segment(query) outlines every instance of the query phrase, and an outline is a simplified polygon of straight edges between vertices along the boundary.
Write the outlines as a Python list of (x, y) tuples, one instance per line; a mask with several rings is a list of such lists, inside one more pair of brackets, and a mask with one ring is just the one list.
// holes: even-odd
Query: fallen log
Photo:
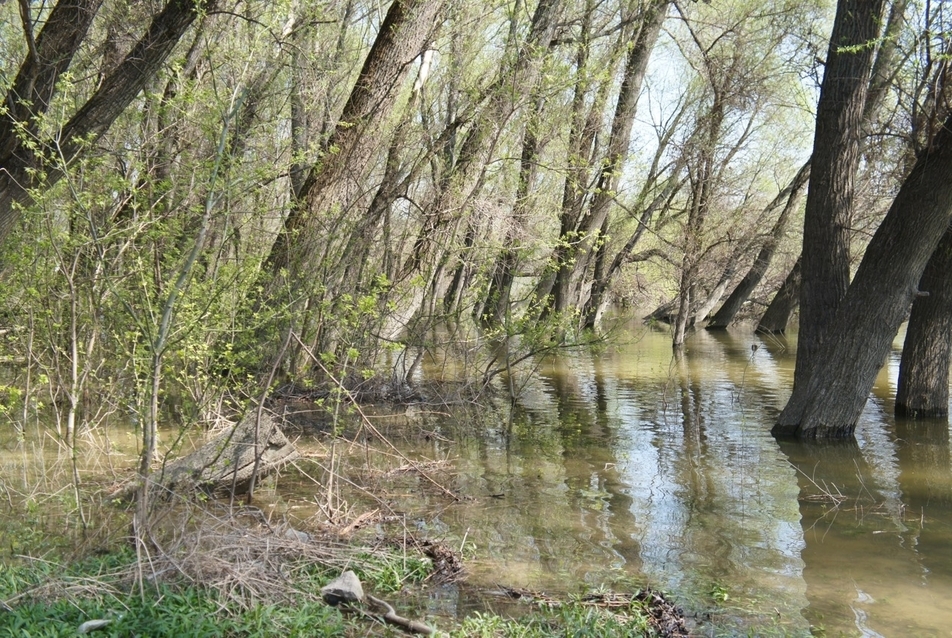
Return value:
[[(198, 491), (221, 496), (246, 494), (251, 486), (253, 476), (257, 482), (299, 457), (298, 452), (279, 427), (274, 415), (266, 411), (262, 412), (259, 420), (257, 410), (253, 410), (239, 422), (189, 454), (166, 464), (153, 472), (149, 479), (156, 493), (190, 494)], [(130, 499), (142, 483), (137, 478), (108, 496), (109, 501)]]

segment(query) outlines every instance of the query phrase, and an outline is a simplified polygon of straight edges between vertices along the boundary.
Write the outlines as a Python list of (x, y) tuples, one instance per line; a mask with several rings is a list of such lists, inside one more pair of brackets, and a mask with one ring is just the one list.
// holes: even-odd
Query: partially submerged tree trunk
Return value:
[(895, 409), (897, 416), (905, 416), (914, 418), (947, 417), (949, 401), (949, 371), (952, 354), (952, 276), (952, 230), (947, 230), (935, 252), (930, 259), (919, 285), (919, 290), (926, 294), (915, 299), (909, 321), (901, 359)]
[[(298, 452), (279, 427), (275, 418), (271, 413), (263, 412), (259, 422), (258, 413), (254, 409), (238, 423), (188, 455), (169, 463), (163, 469), (154, 471), (151, 476), (154, 498), (163, 494), (189, 495), (197, 491), (218, 495), (239, 495), (247, 493), (254, 477), (254, 484), (298, 458)], [(124, 486), (119, 492), (110, 495), (111, 500), (121, 500), (129, 498), (139, 489), (138, 484)]]
[(860, 139), (874, 51), (872, 45), (880, 34), (884, 0), (839, 0), (817, 110), (812, 166), (805, 210), (802, 263), (802, 282), (800, 300), (800, 323), (794, 387), (806, 385), (811, 370), (818, 359), (826, 357), (825, 335), (848, 288), (850, 279), (850, 232), (853, 208), (854, 180), (860, 155)]
[(708, 330), (725, 329), (730, 325), (743, 305), (763, 278), (777, 248), (799, 199), (803, 187), (809, 178), (810, 168), (809, 159), (787, 186), (782, 190), (768, 207), (768, 211), (774, 209), (786, 202), (768, 237), (748, 272), (714, 316), (706, 327)]
[(776, 334), (784, 334), (791, 319), (798, 305), (801, 281), (801, 259), (798, 259), (780, 287), (757, 326), (757, 332)]
[(775, 436), (793, 436), (810, 439), (850, 437), (897, 331), (918, 293), (918, 284), (927, 264), (948, 228), (952, 211), (952, 121), (949, 117), (928, 151), (921, 156), (902, 186), (888, 213), (869, 245), (855, 277), (824, 339), (823, 355), (816, 358), (805, 383), (795, 384), (792, 395), (772, 431)]

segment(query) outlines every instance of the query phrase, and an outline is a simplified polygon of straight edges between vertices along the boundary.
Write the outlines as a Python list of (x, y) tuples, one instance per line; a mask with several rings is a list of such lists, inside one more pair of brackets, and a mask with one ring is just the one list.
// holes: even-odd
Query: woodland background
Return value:
[[(675, 352), (694, 327), (723, 328), (743, 318), (772, 333), (785, 331), (800, 300), (803, 304), (797, 386), (807, 394), (809, 370), (822, 388), (836, 378), (850, 386), (830, 393), (841, 408), (802, 407), (782, 416), (776, 433), (810, 437), (852, 435), (851, 407), (869, 392), (845, 364), (856, 352), (826, 357), (824, 371), (812, 364), (829, 324), (862, 341), (866, 367), (882, 364), (881, 343), (894, 337), (893, 319), (832, 318), (889, 208), (938, 211), (930, 223), (902, 217), (879, 255), (912, 254), (901, 241), (921, 244), (916, 263), (879, 265), (917, 283), (952, 214), (952, 195), (929, 185), (951, 181), (945, 128), (950, 33), (947, 6), (926, 0), (856, 2), (605, 0), (336, 2), (21, 0), (0, 3), (0, 76), (7, 96), (0, 110), (0, 303), (6, 360), (19, 364), (5, 387), (7, 417), (18, 428), (54, 404), (58, 430), (68, 441), (81, 426), (117, 414), (141, 428), (146, 469), (159, 421), (203, 422), (282, 386), (327, 397), (343, 388), (359, 397), (401, 398), (414, 393), (421, 361), (446, 361), (444, 380), (463, 381), (476, 395), (535, 354), (599, 341), (611, 328), (608, 318), (646, 309), (652, 320), (671, 322)], [(947, 371), (923, 405), (898, 400), (915, 414), (948, 411), (948, 308), (935, 285), (930, 299), (944, 309), (927, 322), (939, 335), (919, 340), (932, 371)], [(879, 270), (855, 312), (889, 307), (903, 321), (918, 291), (904, 283), (890, 284)], [(902, 198), (902, 189), (916, 187), (928, 205)], [(834, 281), (818, 271), (818, 261), (836, 266)]]

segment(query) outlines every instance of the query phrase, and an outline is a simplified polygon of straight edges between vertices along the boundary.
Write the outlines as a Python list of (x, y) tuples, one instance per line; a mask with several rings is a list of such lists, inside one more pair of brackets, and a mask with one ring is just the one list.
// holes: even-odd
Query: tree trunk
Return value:
[(50, 13), (38, 37), (33, 36), (32, 25), (28, 25), (29, 52), (8, 92), (4, 103), (8, 110), (0, 120), (0, 179), (0, 243), (1, 245), (20, 219), (20, 212), (15, 205), (29, 201), (29, 169), (40, 165), (31, 150), (23, 145), (23, 128), (34, 134), (36, 116), (46, 113), (60, 77), (69, 67), (75, 54), (82, 44), (103, 0), (82, 0), (78, 1), (60, 0)]
[[(157, 496), (174, 494), (188, 497), (199, 491), (220, 496), (245, 494), (254, 483), (271, 474), (299, 457), (297, 451), (278, 426), (275, 415), (264, 411), (259, 422), (257, 410), (252, 410), (238, 423), (188, 455), (170, 462), (163, 469), (152, 472), (150, 492)], [(134, 482), (109, 495), (109, 500), (125, 500), (133, 496), (140, 486)]]
[(554, 311), (563, 312), (580, 303), (579, 291), (593, 256), (594, 246), (609, 214), (621, 172), (627, 158), (632, 128), (649, 58), (657, 41), (670, 4), (670, 0), (655, 0), (646, 7), (642, 25), (635, 39), (631, 42), (613, 118), (609, 140), (604, 159), (599, 165), (597, 185), (585, 213), (575, 226), (561, 236), (561, 240), (567, 248), (561, 255), (554, 290)]
[(390, 7), (340, 117), (339, 123), (324, 145), (324, 158), (312, 167), (301, 188), (303, 196), (292, 209), (267, 258), (270, 272), (277, 274), (286, 269), (292, 281), (314, 277), (320, 270), (320, 261), (328, 252), (326, 227), (342, 222), (354, 214), (351, 208), (363, 189), (363, 181), (375, 152), (382, 146), (381, 129), (385, 120), (391, 115), (411, 63), (431, 35), (442, 0), (395, 0)]
[(870, 242), (853, 282), (826, 334), (823, 356), (817, 356), (806, 382), (795, 386), (792, 395), (773, 429), (773, 435), (780, 437), (794, 436), (807, 439), (851, 437), (869, 393), (900, 325), (904, 321), (917, 294), (919, 282), (926, 265), (946, 231), (952, 216), (952, 116), (946, 121), (930, 149), (922, 155), (905, 181), (884, 220)]
[[(886, 27), (872, 67), (869, 85), (863, 109), (863, 125), (868, 131), (882, 103), (883, 99), (897, 69), (896, 56), (899, 30), (901, 29), (908, 0), (896, 0), (891, 7)], [(758, 256), (751, 270), (709, 325), (709, 330), (726, 328), (759, 282), (773, 257), (782, 224), (779, 220), (771, 234), (771, 238)], [(801, 276), (801, 258), (798, 258), (794, 269), (770, 305), (757, 328), (760, 332), (783, 333), (798, 304)], [(804, 167), (808, 180), (811, 159)], [(801, 180), (802, 170), (794, 179)], [(788, 206), (793, 201), (788, 199)]]
[(783, 189), (767, 209), (772, 210), (786, 202), (783, 210), (772, 228), (770, 234), (749, 270), (705, 328), (710, 330), (725, 329), (731, 324), (743, 305), (759, 284), (764, 276), (799, 200), (799, 196), (810, 175), (810, 161), (808, 160), (788, 185)]
[(511, 291), (521, 256), (521, 248), (526, 231), (526, 223), (531, 209), (531, 191), (536, 172), (537, 158), (541, 144), (536, 132), (541, 115), (542, 100), (536, 99), (523, 135), (518, 182), (512, 216), (506, 235), (506, 243), (496, 260), (485, 299), (475, 313), (475, 317), (488, 327), (500, 325), (509, 313)]
[(794, 388), (807, 384), (809, 372), (825, 352), (822, 344), (826, 327), (830, 325), (849, 284), (850, 270), (849, 246), (853, 207), (854, 177), (858, 164), (863, 117), (873, 57), (873, 44), (880, 33), (883, 0), (839, 0), (818, 104), (811, 173), (805, 211), (800, 304), (800, 324)]
[(941, 241), (929, 261), (919, 284), (919, 290), (928, 295), (916, 297), (911, 311), (901, 358), (895, 408), (897, 416), (917, 418), (924, 417), (947, 417), (949, 401), (949, 372), (952, 355), (952, 276), (952, 229), (945, 232)]
[(801, 268), (802, 260), (798, 259), (771, 302), (756, 328), (757, 332), (776, 334), (784, 334), (798, 304), (801, 284)]

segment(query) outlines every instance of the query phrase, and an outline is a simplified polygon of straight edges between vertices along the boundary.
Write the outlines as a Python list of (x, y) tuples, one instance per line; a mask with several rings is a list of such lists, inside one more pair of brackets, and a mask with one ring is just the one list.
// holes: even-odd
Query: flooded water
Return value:
[[(540, 361), (534, 374), (513, 379), (523, 386), (515, 404), (502, 396), (479, 404), (417, 404), (392, 415), (374, 415), (371, 422), (404, 454), (425, 463), (426, 476), (405, 469), (401, 455), (386, 456), (379, 448), (352, 480), (370, 493), (388, 481), (385, 509), (403, 516), (412, 532), (463, 549), (467, 570), (466, 584), (430, 590), (429, 613), (451, 615), (500, 604), (485, 593), (504, 585), (566, 595), (600, 587), (629, 589), (645, 583), (671, 594), (696, 621), (699, 635), (952, 636), (952, 461), (948, 423), (897, 421), (892, 415), (898, 357), (888, 359), (851, 443), (819, 446), (777, 441), (768, 433), (791, 388), (795, 351), (784, 339), (739, 332), (694, 334), (682, 359), (672, 359), (668, 333), (636, 327), (616, 346), (601, 352), (576, 352)], [(315, 493), (325, 487), (284, 474), (271, 493), (260, 497), (305, 520), (325, 498)], [(0, 454), (4, 483), (30, 485), (27, 458), (45, 458), (9, 442)], [(98, 469), (134, 464), (134, 435), (116, 432), (95, 445), (115, 451)], [(327, 455), (326, 433), (298, 440), (301, 452)], [(66, 467), (30, 468), (33, 475), (68, 474)], [(434, 486), (436, 482), (460, 496), (457, 501)], [(368, 499), (352, 511), (379, 506)]]
[[(405, 495), (392, 503), (421, 534), (466, 548), (468, 583), (489, 590), (501, 585), (570, 594), (594, 587), (647, 583), (672, 594), (697, 621), (701, 635), (952, 636), (952, 475), (947, 422), (895, 422), (892, 406), (898, 358), (888, 360), (859, 425), (855, 443), (820, 446), (778, 442), (768, 433), (791, 387), (795, 352), (784, 339), (736, 332), (694, 335), (682, 360), (672, 359), (668, 334), (637, 327), (627, 342), (602, 353), (576, 353), (546, 360), (512, 406), (414, 406), (401, 418), (374, 421), (403, 449), (424, 458), (449, 461), (451, 470), (433, 475), (464, 498), (456, 503), (418, 477), (407, 481)], [(451, 613), (460, 602), (456, 590), (434, 595), (430, 611)]]

